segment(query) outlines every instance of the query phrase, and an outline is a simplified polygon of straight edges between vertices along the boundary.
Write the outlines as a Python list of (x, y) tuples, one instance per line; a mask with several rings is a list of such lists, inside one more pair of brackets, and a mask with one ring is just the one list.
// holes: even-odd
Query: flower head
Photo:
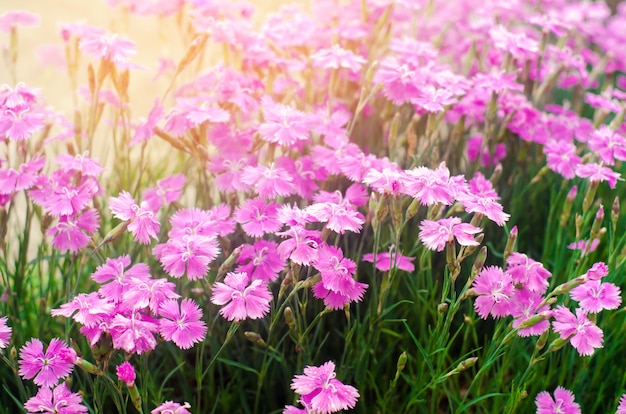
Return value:
[(319, 367), (311, 366), (307, 366), (304, 370), (304, 375), (295, 375), (290, 388), (301, 395), (300, 402), (306, 408), (308, 412), (313, 412), (321, 414), (328, 414), (337, 412), (343, 410), (354, 408), (359, 396), (358, 390), (350, 385), (346, 385), (336, 379), (335, 368), (335, 364), (331, 361), (329, 361)]
[(535, 401), (537, 408), (536, 414), (581, 414), (580, 406), (574, 400), (574, 395), (571, 391), (559, 386), (554, 392), (554, 398), (552, 398), (549, 392), (545, 391), (539, 393), (536, 397)]
[(449, 217), (437, 221), (423, 220), (420, 225), (420, 230), (419, 237), (426, 247), (432, 250), (443, 251), (447, 243), (453, 242), (455, 238), (461, 246), (476, 246), (480, 244), (475, 240), (473, 235), (482, 232), (481, 228), (472, 225), (468, 223), (462, 223), (460, 218), (456, 217)]
[(1, 318), (0, 319), (0, 349), (6, 348), (9, 343), (12, 331), (11, 327), (7, 325), (7, 321), (8, 319), (7, 317), (3, 317)]
[(72, 371), (76, 355), (74, 351), (65, 344), (62, 340), (55, 338), (51, 340), (47, 350), (44, 353), (43, 344), (39, 339), (33, 338), (20, 349), (19, 374), (26, 379), (32, 379), (38, 385), (45, 387), (51, 387), (57, 384), (59, 379), (67, 377)]
[(187, 409), (192, 408), (190, 404), (186, 402), (182, 405), (171, 401), (168, 401), (151, 411), (151, 414), (190, 414), (192, 413)]
[(483, 268), (474, 281), (472, 287), (475, 292), (479, 295), (476, 299), (474, 305), (477, 312), (481, 318), (486, 319), (490, 314), (494, 317), (500, 317), (509, 315), (511, 311), (511, 298), (514, 292), (514, 287), (512, 277), (497, 266), (488, 266)]
[(201, 320), (202, 312), (198, 305), (192, 299), (184, 298), (179, 306), (178, 301), (174, 299), (162, 302), (159, 308), (160, 322), (160, 333), (166, 340), (170, 340), (183, 349), (188, 349), (192, 347), (194, 343), (202, 341), (206, 335), (207, 329), (206, 324)]
[(127, 361), (126, 361), (116, 367), (116, 373), (120, 381), (122, 381), (129, 386), (133, 385), (136, 378), (135, 368)]
[(553, 315), (555, 319), (552, 323), (554, 330), (560, 334), (561, 339), (566, 340), (568, 339), (574, 348), (582, 355), (588, 356), (593, 354), (595, 349), (602, 347), (603, 339), (603, 331), (588, 319), (586, 311), (581, 308), (576, 309), (576, 316), (567, 308), (563, 306), (558, 306)]
[(602, 283), (598, 280), (590, 280), (570, 291), (571, 298), (579, 302), (581, 308), (591, 313), (597, 313), (604, 309), (617, 309), (622, 302), (620, 289), (612, 283)]
[(40, 388), (37, 394), (29, 399), (24, 406), (29, 413), (64, 414), (76, 414), (88, 412), (88, 408), (81, 404), (82, 400), (80, 394), (71, 392), (68, 388), (64, 381), (53, 389), (45, 387)]
[(220, 310), (220, 314), (230, 321), (234, 320), (239, 321), (247, 318), (254, 319), (262, 318), (269, 312), (270, 308), (269, 303), (272, 298), (272, 295), (268, 288), (266, 283), (259, 279), (251, 281), (246, 273), (243, 272), (237, 273), (230, 272), (224, 279), (224, 283), (218, 282), (215, 284), (211, 298), (211, 302), (217, 305), (226, 305)]

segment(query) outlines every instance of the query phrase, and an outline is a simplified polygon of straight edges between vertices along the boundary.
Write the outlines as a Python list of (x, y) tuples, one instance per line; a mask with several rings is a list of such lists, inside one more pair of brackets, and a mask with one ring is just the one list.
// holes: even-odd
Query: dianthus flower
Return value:
[(527, 255), (517, 252), (513, 252), (507, 259), (507, 273), (510, 274), (513, 280), (514, 284), (523, 284), (524, 288), (534, 292), (545, 293), (549, 285), (548, 280), (552, 275), (548, 270), (543, 267), (543, 264), (527, 257)]
[(53, 237), (52, 242), (53, 247), (63, 253), (69, 250), (74, 253), (87, 246), (91, 239), (91, 235), (95, 233), (99, 227), (99, 215), (95, 209), (90, 209), (81, 214), (73, 216), (63, 215), (59, 217), (59, 221), (55, 226), (51, 227), (46, 231), (46, 235)]
[(122, 349), (127, 352), (140, 354), (155, 349), (157, 342), (154, 333), (158, 331), (158, 321), (151, 317), (131, 310), (130, 318), (118, 313), (109, 325), (109, 329), (112, 339), (114, 349)]
[(110, 209), (113, 213), (114, 217), (129, 222), (128, 226), (128, 230), (134, 235), (135, 241), (144, 244), (149, 244), (151, 237), (158, 240), (158, 233), (160, 228), (160, 224), (156, 217), (155, 212), (150, 209), (148, 204), (145, 201), (138, 205), (130, 194), (123, 190), (118, 197), (110, 197), (109, 204)]
[(245, 244), (242, 249), (238, 259), (239, 266), (237, 268), (237, 272), (246, 272), (249, 276), (251, 280), (259, 279), (267, 283), (276, 279), (285, 266), (286, 262), (278, 253), (277, 249), (278, 245), (275, 241), (257, 240), (253, 245)]
[(109, 299), (102, 298), (96, 291), (88, 294), (82, 293), (78, 294), (72, 301), (62, 304), (60, 308), (51, 310), (51, 316), (63, 316), (67, 318), (71, 317), (77, 322), (87, 327), (93, 327), (97, 325), (107, 316), (112, 314), (115, 306)]
[(8, 319), (7, 317), (3, 317), (1, 318), (0, 319), (0, 349), (6, 348), (9, 343), (12, 331), (11, 327), (7, 325), (7, 321)]
[(172, 299), (161, 303), (158, 314), (162, 317), (159, 321), (160, 327), (159, 331), (165, 339), (173, 342), (182, 349), (188, 349), (192, 347), (194, 343), (202, 341), (206, 335), (207, 329), (206, 325), (201, 319), (202, 315), (202, 311), (196, 303), (191, 299), (185, 297), (179, 305), (177, 300)]
[(330, 309), (336, 310), (351, 302), (358, 301), (361, 299), (367, 287), (365, 283), (355, 282), (354, 275), (356, 272), (356, 264), (348, 258), (344, 258), (343, 253), (340, 248), (323, 244), (318, 249), (318, 258), (313, 262), (313, 266), (320, 271), (321, 279), (313, 288), (314, 295), (319, 298), (324, 300), (325, 305)]
[(122, 303), (132, 304), (132, 309), (142, 309), (149, 308), (151, 312), (157, 315), (160, 304), (169, 299), (176, 299), (180, 297), (175, 291), (176, 285), (166, 279), (143, 279), (132, 277), (127, 281), (127, 288), (122, 296)]
[(157, 181), (156, 187), (147, 189), (144, 193), (143, 199), (152, 211), (158, 211), (163, 204), (168, 205), (172, 203), (178, 199), (182, 193), (182, 188), (185, 183), (186, 179), (183, 174), (176, 174)]
[(602, 283), (598, 280), (589, 280), (583, 284), (574, 288), (570, 292), (570, 297), (578, 302), (581, 308), (591, 313), (597, 313), (604, 309), (610, 310), (618, 308), (622, 302), (620, 289), (612, 283)]
[(245, 167), (241, 177), (241, 181), (252, 186), (258, 195), (264, 198), (274, 198), (280, 196), (288, 196), (295, 192), (292, 176), (283, 168), (279, 167), (272, 163), (267, 167), (259, 165), (255, 167), (249, 166)]
[(574, 400), (574, 395), (571, 391), (559, 386), (554, 392), (554, 400), (551, 396), (549, 392), (545, 391), (539, 393), (536, 397), (535, 401), (537, 408), (536, 414), (580, 414), (581, 412), (580, 406)]
[(419, 238), (429, 250), (443, 251), (447, 243), (451, 243), (456, 239), (461, 246), (478, 246), (479, 244), (474, 238), (474, 234), (480, 233), (482, 229), (467, 223), (462, 223), (461, 219), (457, 217), (451, 217), (438, 220), (439, 221), (424, 220), (419, 224), (420, 231)]
[(266, 233), (273, 233), (281, 229), (282, 224), (277, 218), (277, 214), (279, 205), (275, 202), (266, 203), (262, 198), (247, 199), (243, 204), (235, 210), (233, 217), (235, 221), (241, 224), (243, 229), (247, 235), (254, 237), (259, 237)]
[(12, 10), (0, 15), (0, 32), (10, 33), (13, 28), (19, 26), (37, 26), (40, 24), (41, 20), (40, 16), (25, 10)]
[(226, 275), (223, 283), (217, 282), (213, 288), (213, 292), (211, 298), (211, 302), (217, 305), (227, 305), (220, 309), (220, 314), (230, 321), (234, 320), (239, 321), (247, 318), (254, 319), (262, 318), (269, 312), (270, 308), (269, 302), (273, 298), (266, 283), (259, 279), (251, 281), (246, 273), (242, 272), (237, 273), (231, 272)]
[(329, 361), (319, 367), (311, 366), (304, 367), (304, 374), (295, 376), (291, 385), (291, 389), (302, 397), (298, 400), (307, 410), (307, 412), (313, 412), (321, 414), (329, 414), (348, 409), (354, 408), (359, 397), (358, 390), (350, 385), (346, 385), (336, 379), (335, 368), (335, 364), (331, 361)]
[(280, 243), (277, 250), (280, 256), (284, 260), (289, 259), (295, 263), (303, 265), (309, 265), (317, 256), (317, 248), (321, 241), (321, 232), (314, 230), (308, 230), (302, 226), (296, 225), (285, 231), (276, 234), (283, 237), (291, 237)]
[(615, 414), (626, 414), (626, 394), (622, 394), (621, 398), (620, 396), (619, 404), (618, 406)]
[(24, 378), (29, 379), (33, 379), (34, 383), (40, 386), (49, 388), (57, 384), (59, 379), (67, 377), (72, 371), (76, 357), (76, 353), (61, 340), (56, 338), (51, 340), (45, 354), (42, 343), (38, 338), (33, 338), (20, 349), (19, 374)]
[(472, 289), (479, 295), (476, 299), (474, 305), (477, 312), (482, 319), (486, 319), (490, 314), (494, 317), (501, 317), (509, 315), (511, 311), (511, 298), (515, 289), (511, 276), (500, 268), (496, 266), (487, 266), (481, 270), (473, 282)]
[(311, 56), (314, 66), (329, 69), (334, 69), (345, 68), (356, 74), (366, 62), (366, 60), (362, 57), (349, 50), (344, 49), (335, 43), (331, 48), (321, 49)]
[(346, 202), (340, 204), (334, 203), (327, 202), (323, 203), (315, 203), (306, 208), (306, 211), (319, 222), (325, 222), (327, 228), (337, 233), (343, 234), (348, 231), (359, 233), (365, 220), (362, 214), (356, 210), (354, 206)]
[(430, 206), (439, 203), (446, 205), (451, 205), (454, 201), (454, 189), (449, 170), (443, 162), (439, 167), (433, 170), (426, 167), (419, 167), (411, 170), (407, 170), (403, 178), (403, 192), (410, 196), (419, 200), (421, 204)]
[(512, 325), (515, 329), (530, 318), (535, 316), (542, 312), (547, 318), (527, 328), (522, 328), (518, 330), (518, 335), (524, 337), (540, 335), (550, 327), (549, 316), (549, 306), (545, 305), (540, 308), (537, 307), (543, 300), (543, 296), (539, 293), (530, 291), (526, 289), (516, 289), (513, 293), (511, 304), (511, 315), (515, 318)]
[(415, 268), (413, 262), (415, 258), (404, 256), (396, 252), (381, 252), (374, 257), (373, 253), (364, 254), (362, 258), (363, 261), (375, 263), (375, 267), (379, 270), (384, 271), (389, 271), (393, 268), (397, 268), (409, 272), (413, 272)]
[(186, 402), (182, 405), (171, 401), (167, 401), (158, 407), (152, 410), (150, 414), (190, 414), (192, 413), (187, 409), (192, 408), (190, 404)]
[(588, 280), (599, 280), (608, 275), (608, 266), (603, 262), (596, 262), (591, 267), (585, 274)]
[(131, 263), (130, 256), (126, 255), (116, 258), (107, 258), (106, 262), (97, 268), (95, 272), (91, 276), (93, 280), (99, 283), (109, 282), (101, 286), (98, 291), (103, 297), (120, 302), (123, 293), (128, 290), (128, 286), (130, 278), (137, 278), (145, 281), (151, 278), (149, 267), (143, 263), (139, 263), (125, 270)]
[(576, 316), (567, 308), (563, 306), (558, 306), (553, 315), (555, 319), (552, 323), (554, 330), (560, 334), (561, 339), (566, 340), (568, 339), (574, 348), (582, 355), (588, 356), (594, 353), (595, 348), (601, 348), (603, 341), (603, 331), (587, 318), (587, 312), (581, 308), (576, 308)]
[(36, 157), (23, 164), (16, 170), (9, 168), (6, 169), (0, 168), (0, 194), (5, 194), (9, 195), (19, 191), (29, 189), (35, 185), (39, 176), (37, 173), (45, 166), (45, 157)]
[(79, 44), (80, 50), (87, 55), (99, 59), (101, 58), (116, 63), (126, 63), (130, 58), (136, 54), (135, 43), (131, 40), (120, 38), (118, 34), (107, 34), (92, 33), (82, 38)]
[(259, 132), (262, 139), (269, 142), (289, 147), (300, 141), (307, 141), (309, 138), (310, 124), (306, 114), (292, 107), (272, 101), (271, 98), (264, 97), (262, 100), (263, 114), (266, 121), (259, 126)]
[(209, 265), (220, 254), (220, 250), (216, 237), (211, 237), (191, 234), (175, 238), (170, 238), (167, 242), (154, 246), (153, 253), (160, 262), (166, 272), (172, 277), (179, 278), (186, 274), (187, 278), (191, 280), (201, 279), (207, 273)]
[(74, 156), (67, 154), (61, 154), (56, 158), (56, 162), (60, 164), (62, 170), (69, 173), (78, 171), (84, 176), (90, 176), (97, 177), (105, 170), (99, 162), (89, 157), (87, 151), (82, 154), (78, 154)]
[(575, 172), (576, 176), (583, 178), (588, 178), (590, 182), (599, 181), (607, 181), (610, 188), (614, 189), (618, 180), (622, 180), (621, 175), (611, 169), (600, 164), (592, 163), (585, 164), (581, 164), (577, 166)]
[(83, 398), (77, 393), (72, 393), (68, 388), (64, 381), (53, 389), (45, 387), (40, 388), (36, 395), (28, 400), (24, 405), (29, 414), (34, 413), (57, 414), (76, 414), (89, 412), (87, 408), (81, 404)]

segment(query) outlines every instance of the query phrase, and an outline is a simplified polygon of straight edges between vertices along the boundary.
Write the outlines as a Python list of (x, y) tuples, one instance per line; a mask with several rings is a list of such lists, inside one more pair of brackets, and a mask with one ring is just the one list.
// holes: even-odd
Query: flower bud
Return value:
[(515, 250), (515, 246), (518, 235), (518, 230), (517, 226), (513, 226), (509, 234), (505, 248), (504, 253), (504, 260), (505, 262), (510, 255), (510, 254), (514, 252)]
[(575, 201), (578, 189), (577, 186), (573, 186), (569, 191), (564, 202), (563, 208), (560, 219), (560, 226), (565, 227), (570, 217), (574, 201)]

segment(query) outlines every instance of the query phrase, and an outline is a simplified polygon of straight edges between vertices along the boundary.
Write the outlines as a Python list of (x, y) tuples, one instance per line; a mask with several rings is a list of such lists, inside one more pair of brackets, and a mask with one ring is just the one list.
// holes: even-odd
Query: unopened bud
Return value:
[(255, 343), (260, 346), (265, 347), (266, 343), (263, 339), (258, 333), (249, 331), (245, 331), (244, 334), (245, 338), (251, 342)]
[(443, 302), (445, 303), (440, 303), (437, 308), (438, 313), (442, 315), (446, 313), (447, 312), (449, 307), (448, 303), (447, 303)]
[(588, 187), (583, 200), (583, 213), (584, 213), (588, 212), (593, 203), (599, 184), (599, 181), (590, 181), (589, 183), (589, 187)]
[(614, 231), (615, 230), (620, 214), (620, 210), (621, 212), (619, 197), (616, 196), (612, 205), (611, 214), (611, 220), (613, 227)]
[(549, 337), (550, 329), (546, 329), (540, 336), (537, 341), (535, 347), (537, 351), (541, 351), (545, 346)]
[(520, 329), (526, 329), (534, 326), (546, 320), (551, 317), (551, 312), (549, 311), (545, 311), (538, 314), (532, 316), (523, 321), (518, 327)]
[(505, 248), (504, 253), (504, 261), (506, 261), (509, 256), (515, 251), (515, 247), (518, 236), (518, 230), (517, 226), (513, 226), (509, 234)]
[(399, 357), (397, 363), (397, 373), (399, 373), (403, 371), (406, 365), (408, 358), (406, 352), (403, 352)]
[(284, 311), (284, 315), (285, 321), (291, 331), (296, 332), (296, 324), (292, 309), (290, 307), (286, 307)]
[(231, 270), (235, 263), (239, 257), (243, 248), (243, 244), (234, 249), (226, 260), (222, 264), (218, 269), (217, 280), (218, 280), (224, 275)]
[(590, 240), (596, 239), (603, 222), (604, 218), (604, 209), (602, 205), (600, 205), (596, 214), (590, 233)]
[(559, 337), (560, 338), (555, 339), (549, 346), (548, 348), (548, 352), (555, 352), (559, 350), (565, 346), (569, 341), (569, 339), (563, 339)]
[(577, 193), (577, 186), (573, 186), (568, 193), (564, 203), (560, 219), (560, 226), (565, 227), (570, 217), (574, 201), (575, 201)]

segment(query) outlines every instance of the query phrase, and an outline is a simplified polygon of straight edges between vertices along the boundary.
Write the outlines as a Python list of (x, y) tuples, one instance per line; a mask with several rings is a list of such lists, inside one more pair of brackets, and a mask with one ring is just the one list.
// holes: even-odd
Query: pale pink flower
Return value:
[(88, 152), (85, 152), (74, 156), (67, 154), (61, 154), (56, 158), (56, 162), (60, 164), (62, 170), (69, 173), (70, 172), (79, 171), (84, 176), (91, 176), (98, 177), (105, 169), (98, 161), (88, 156)]
[(107, 317), (113, 313), (115, 306), (109, 299), (102, 298), (96, 291), (88, 294), (80, 293), (70, 302), (62, 304), (60, 308), (51, 310), (51, 316), (58, 316), (71, 317), (77, 322), (87, 327), (93, 327), (97, 325)]
[(4, 317), (0, 318), (0, 349), (6, 348), (9, 343), (12, 331), (11, 327), (7, 325), (8, 318), (7, 317)]
[(572, 142), (563, 140), (550, 140), (545, 145), (543, 151), (546, 156), (546, 161), (549, 168), (554, 171), (560, 174), (567, 179), (571, 179), (575, 177), (575, 173), (577, 166), (582, 164), (581, 158), (576, 154), (577, 148)]
[(366, 62), (364, 58), (356, 54), (350, 50), (345, 49), (335, 43), (331, 48), (320, 49), (314, 54), (311, 57), (314, 66), (329, 69), (335, 69), (344, 68), (349, 70), (354, 73), (359, 72), (361, 68)]
[(74, 253), (85, 247), (89, 244), (91, 237), (98, 229), (100, 225), (98, 213), (95, 209), (90, 209), (77, 216), (72, 216), (62, 215), (57, 224), (46, 231), (46, 235), (53, 236), (52, 245), (62, 253), (69, 251)]
[(186, 274), (187, 278), (191, 280), (195, 280), (203, 278), (207, 273), (210, 263), (219, 255), (220, 251), (219, 245), (215, 236), (205, 236), (194, 234), (187, 234), (180, 237), (171, 238), (165, 243), (159, 244), (154, 247), (153, 252), (155, 256), (161, 263), (165, 271), (172, 277), (179, 278)]
[(291, 385), (291, 389), (301, 396), (299, 402), (306, 408), (308, 412), (313, 412), (321, 414), (329, 414), (348, 409), (354, 408), (359, 397), (358, 390), (350, 385), (346, 385), (336, 379), (335, 368), (335, 364), (331, 361), (329, 361), (319, 367), (311, 366), (305, 367), (303, 375), (296, 375), (293, 380)]
[(0, 108), (0, 136), (4, 136), (13, 141), (23, 141), (30, 137), (36, 132), (44, 128), (45, 122), (45, 114), (36, 107), (22, 106), (14, 108)]
[(260, 237), (267, 233), (274, 233), (282, 228), (282, 224), (277, 218), (277, 214), (279, 205), (275, 202), (266, 202), (261, 198), (247, 199), (243, 204), (235, 210), (233, 217), (235, 221), (241, 224), (243, 229), (249, 236), (256, 237)]
[(611, 169), (600, 164), (592, 163), (585, 164), (581, 164), (577, 166), (575, 172), (576, 176), (583, 178), (588, 178), (590, 182), (599, 181), (607, 181), (610, 188), (614, 189), (618, 180), (622, 181), (621, 175)]
[(494, 317), (501, 317), (510, 315), (511, 311), (511, 300), (515, 289), (511, 275), (505, 272), (500, 268), (496, 266), (487, 266), (481, 270), (475, 279), (472, 286), (473, 291), (478, 294), (474, 304), (476, 311), (482, 319), (486, 319), (490, 314)]
[(408, 195), (419, 200), (421, 204), (430, 206), (440, 203), (446, 205), (451, 205), (454, 201), (454, 187), (450, 177), (450, 173), (445, 163), (441, 163), (434, 171), (426, 167), (420, 167), (405, 171), (403, 179), (404, 188), (403, 192)]
[(601, 240), (597, 238), (590, 241), (586, 240), (580, 240), (576, 242), (570, 243), (566, 248), (573, 250), (580, 250), (584, 253), (590, 253), (595, 251), (599, 245)]
[(537, 407), (536, 414), (580, 414), (581, 412), (580, 406), (574, 400), (574, 395), (571, 391), (559, 386), (554, 392), (554, 398), (546, 391), (541, 392), (536, 396), (535, 403)]
[(365, 221), (364, 216), (359, 212), (350, 203), (344, 202), (339, 204), (327, 202), (315, 203), (307, 207), (306, 210), (317, 221), (326, 223), (327, 228), (337, 233), (343, 234), (348, 231), (359, 233)]
[(496, 201), (493, 197), (483, 197), (468, 193), (458, 195), (458, 199), (468, 213), (479, 213), (485, 216), (500, 226), (502, 226), (507, 222), (511, 215), (504, 213), (502, 205)]
[(89, 33), (80, 40), (79, 45), (80, 50), (87, 55), (97, 59), (104, 59), (116, 63), (126, 63), (130, 58), (136, 54), (135, 43), (131, 40), (120, 38), (118, 34), (109, 34)]
[(72, 393), (64, 381), (53, 389), (46, 387), (41, 387), (35, 396), (30, 398), (24, 405), (29, 414), (33, 413), (56, 414), (78, 414), (88, 412), (88, 408), (81, 404), (82, 398), (79, 393)]
[(284, 146), (290, 147), (301, 141), (308, 141), (311, 127), (307, 115), (296, 109), (286, 105), (274, 102), (271, 98), (265, 97), (262, 100), (263, 113), (265, 121), (259, 127), (259, 131), (261, 138), (268, 142), (275, 143)]
[(415, 258), (405, 256), (392, 250), (392, 251), (378, 253), (375, 258), (373, 253), (364, 254), (362, 258), (363, 261), (375, 263), (375, 267), (379, 270), (384, 271), (389, 271), (393, 268), (395, 268), (409, 272), (413, 272), (415, 268), (413, 262)]
[(289, 259), (295, 263), (303, 265), (308, 265), (317, 258), (317, 248), (321, 242), (321, 232), (314, 230), (306, 230), (303, 226), (297, 225), (285, 231), (276, 234), (282, 237), (289, 237), (288, 239), (280, 243), (277, 250), (280, 256), (284, 260)]
[(129, 222), (128, 229), (133, 235), (136, 241), (143, 244), (150, 244), (150, 238), (158, 239), (158, 233), (160, 228), (160, 224), (156, 217), (155, 212), (151, 210), (145, 201), (138, 205), (130, 194), (123, 190), (118, 197), (111, 197), (109, 200), (109, 207), (115, 217), (124, 221)]
[(211, 302), (217, 305), (225, 305), (220, 310), (220, 314), (231, 322), (233, 320), (238, 321), (248, 318), (253, 319), (258, 319), (263, 317), (269, 312), (270, 308), (269, 302), (272, 300), (272, 294), (269, 290), (267, 284), (263, 281), (258, 279), (251, 281), (246, 273), (242, 272), (237, 273), (231, 272), (226, 275), (224, 283), (218, 282), (214, 284)]
[(135, 131), (129, 145), (131, 146), (148, 141), (155, 133), (157, 125), (164, 117), (164, 109), (158, 98), (154, 102), (153, 106), (146, 119), (141, 119), (140, 123), (135, 126)]
[(419, 89), (418, 96), (412, 98), (411, 101), (418, 109), (433, 113), (442, 112), (449, 106), (457, 102), (458, 100), (457, 96), (452, 92), (445, 88), (438, 88), (433, 85), (426, 85)]
[(295, 191), (293, 183), (293, 179), (285, 169), (277, 166), (273, 162), (267, 167), (259, 165), (255, 167), (249, 166), (245, 167), (241, 176), (242, 182), (252, 186), (258, 195), (264, 198), (274, 198), (280, 196), (287, 196), (293, 194)]
[(578, 302), (581, 308), (591, 313), (597, 313), (604, 309), (610, 310), (618, 308), (622, 302), (620, 289), (612, 283), (602, 283), (598, 280), (589, 280), (583, 284), (574, 288), (570, 292), (570, 297)]
[(43, 344), (39, 339), (34, 338), (29, 341), (20, 349), (19, 374), (26, 379), (32, 379), (37, 385), (49, 388), (57, 384), (59, 379), (67, 377), (72, 371), (76, 357), (76, 353), (61, 340), (56, 338), (52, 339), (46, 351), (44, 352)]
[(160, 180), (158, 180), (155, 187), (146, 189), (144, 193), (143, 199), (152, 211), (158, 211), (162, 205), (169, 205), (178, 200), (182, 193), (182, 188), (187, 180), (183, 174), (175, 174)]
[(45, 157), (35, 157), (34, 158), (20, 166), (18, 170), (0, 168), (0, 194), (5, 194), (9, 195), (19, 191), (29, 189), (35, 185), (39, 176), (38, 172), (45, 166)]
[(424, 220), (419, 224), (420, 231), (419, 238), (429, 250), (443, 251), (447, 243), (453, 243), (455, 238), (460, 245), (465, 246), (478, 246), (479, 244), (474, 238), (475, 234), (482, 232), (481, 228), (472, 225), (468, 223), (462, 223), (461, 219), (457, 217), (451, 217), (438, 220), (439, 221)]
[(373, 79), (375, 83), (383, 85), (383, 92), (386, 98), (393, 102), (396, 105), (401, 105), (419, 96), (418, 79), (419, 74), (416, 68), (408, 62), (389, 55), (381, 61), (378, 67)]
[(580, 355), (589, 356), (593, 354), (596, 348), (602, 348), (603, 340), (603, 331), (587, 318), (587, 312), (581, 308), (576, 308), (576, 316), (567, 308), (563, 306), (558, 306), (553, 315), (555, 319), (552, 323), (554, 331), (560, 334), (561, 339), (565, 340), (569, 340), (573, 347), (578, 351)]
[(162, 302), (159, 308), (159, 314), (161, 318), (159, 322), (160, 327), (159, 332), (165, 339), (173, 342), (182, 349), (189, 349), (196, 343), (202, 341), (206, 335), (207, 329), (206, 324), (201, 320), (202, 316), (202, 311), (192, 299), (184, 298), (179, 306), (178, 301), (174, 299)]
[(370, 168), (362, 179), (362, 182), (373, 188), (377, 192), (383, 194), (397, 194), (404, 191), (404, 183), (403, 179), (404, 177), (403, 173), (395, 169), (385, 167), (380, 171), (375, 168)]
[(12, 29), (18, 26), (36, 26), (40, 25), (41, 20), (40, 16), (31, 12), (24, 10), (12, 10), (0, 15), (0, 32), (9, 33), (13, 30)]
[(512, 33), (501, 25), (497, 25), (489, 30), (490, 37), (494, 42), (495, 46), (505, 52), (509, 52), (516, 58), (522, 61), (536, 57), (539, 52), (539, 45), (537, 41), (528, 37), (523, 33)]
[(171, 401), (167, 401), (151, 411), (151, 414), (190, 414), (192, 413), (187, 409), (192, 408), (190, 404), (186, 402), (182, 405)]

